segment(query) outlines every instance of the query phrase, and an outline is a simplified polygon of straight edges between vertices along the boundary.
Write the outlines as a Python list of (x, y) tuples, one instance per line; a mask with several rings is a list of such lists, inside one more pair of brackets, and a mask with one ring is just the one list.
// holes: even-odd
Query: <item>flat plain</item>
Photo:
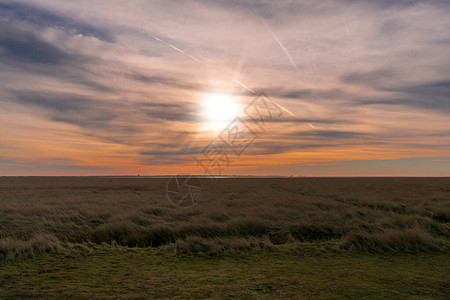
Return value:
[(173, 206), (166, 197), (167, 178), (70, 177), (1, 177), (0, 182), (0, 298), (7, 298), (170, 298), (371, 298), (383, 297), (411, 299), (424, 298), (446, 299), (449, 295), (450, 251), (450, 178), (225, 178), (213, 182), (203, 178), (201, 198), (195, 205), (184, 208)]

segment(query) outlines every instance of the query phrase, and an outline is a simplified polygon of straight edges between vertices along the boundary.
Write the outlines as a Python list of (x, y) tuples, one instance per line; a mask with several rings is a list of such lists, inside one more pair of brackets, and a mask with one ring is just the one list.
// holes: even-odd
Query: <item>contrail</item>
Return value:
[[(170, 47), (178, 52), (183, 54), (198, 62), (202, 62), (201, 61), (194, 57), (186, 53), (182, 50), (150, 33), (149, 34), (150, 36), (159, 42), (164, 44)], [(290, 55), (287, 50), (283, 45), (277, 38), (271, 30), (265, 23), (259, 15), (255, 12), (257, 14), (261, 21), (266, 27), (283, 50), (286, 54), (287, 55), (296, 71), (297, 71), (297, 66)], [(294, 114), (290, 111), (277, 103), (270, 100), (270, 99), (266, 99), (280, 109), (295, 117), (295, 114)], [(235, 79), (232, 77), (230, 77), (231, 80), (236, 83), (243, 87), (254, 94), (257, 94), (257, 92), (248, 87), (239, 81)], [(239, 70), (239, 65), (238, 68)]]
[(173, 45), (167, 42), (162, 40), (154, 35), (150, 33), (149, 34), (150, 36), (156, 40), (164, 44), (181, 53), (185, 55), (198, 62), (200, 62), (200, 60), (194, 57), (193, 56), (186, 53), (180, 49)]
[(249, 88), (241, 82), (235, 79), (240, 72), (243, 62), (243, 57), (245, 54), (247, 50), (247, 46), (245, 46), (245, 47), (241, 53), (240, 57), (235, 69), (234, 73), (232, 77), (230, 77), (231, 80), (236, 83), (243, 87), (249, 91), (255, 94), (256, 94), (256, 92)]
[(270, 28), (259, 15), (258, 16), (261, 21), (265, 26), (275, 40), (288, 58), (291, 64), (296, 71), (298, 71), (297, 69), (297, 65), (286, 48), (282, 43), (276, 36), (272, 30)]
[(247, 87), (247, 86), (233, 78), (231, 78), (232, 81), (240, 85), (249, 91), (255, 94), (256, 94), (258, 93), (253, 90)]
[[(165, 45), (170, 47), (178, 52), (183, 54), (198, 62), (202, 62), (200, 60), (186, 53), (182, 50), (171, 44), (165, 41), (150, 33), (148, 34), (154, 39), (161, 43), (165, 44)], [(231, 80), (236, 83), (243, 87), (247, 90), (255, 94), (257, 94), (256, 92), (237, 80), (232, 77), (230, 77)]]
[[(297, 73), (299, 72), (297, 64), (295, 62), (287, 49), (283, 44), (277, 37), (275, 34), (260, 15), (253, 6), (251, 2), (251, 0), (247, 0), (248, 4), (249, 2), (250, 7), (254, 13), (258, 18), (260, 21), (266, 28), (272, 36), (289, 60), (292, 66)], [(313, 95), (316, 99), (318, 98), (315, 92), (312, 88), (310, 88)], [(306, 83), (308, 86), (310, 85)]]
[(350, 35), (351, 34), (349, 28), (348, 28), (346, 20), (344, 16), (341, 16), (343, 22), (346, 28), (348, 34)]
[(266, 28), (280, 47), (285, 54), (289, 60), (291, 64), (296, 71), (298, 71), (297, 66), (297, 65), (290, 54), (287, 49), (283, 44), (277, 37), (271, 29), (264, 20), (255, 9), (250, 1), (251, 0), (248, 0), (248, 2), (252, 10), (256, 15), (261, 22)]
[[(280, 109), (294, 117), (296, 117), (296, 115), (292, 113), (292, 112), (275, 102), (266, 97), (267, 102), (268, 101), (279, 108)], [(238, 81), (233, 78), (231, 78), (232, 81), (240, 85), (249, 91), (255, 94), (257, 94), (258, 93), (248, 87), (242, 83)]]
[(280, 109), (294, 117), (295, 117), (297, 116), (290, 111), (277, 103), (271, 100), (266, 97), (266, 101), (267, 100), (271, 103), (276, 106)]

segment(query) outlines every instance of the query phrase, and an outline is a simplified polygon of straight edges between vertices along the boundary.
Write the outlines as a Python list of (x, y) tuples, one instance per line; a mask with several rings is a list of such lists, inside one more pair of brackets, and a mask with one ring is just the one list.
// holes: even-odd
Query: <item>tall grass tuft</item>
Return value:
[(53, 251), (62, 248), (61, 244), (58, 240), (54, 235), (40, 233), (35, 235), (28, 240), (21, 240), (9, 237), (0, 239), (0, 258), (9, 260), (11, 259), (27, 257), (32, 257), (35, 255)]
[(413, 252), (441, 251), (446, 248), (444, 244), (430, 235), (429, 233), (419, 229), (408, 229), (404, 231), (399, 231), (389, 230), (382, 233), (367, 233), (365, 232), (353, 233), (344, 239), (340, 245), (340, 249), (362, 252)]
[(110, 244), (114, 242), (119, 245), (133, 247), (157, 247), (166, 244), (175, 242), (176, 238), (175, 232), (168, 227), (163, 225), (148, 227), (143, 227), (136, 225), (133, 223), (122, 222), (120, 223), (102, 225), (93, 231), (91, 237), (91, 241), (97, 244), (106, 243)]

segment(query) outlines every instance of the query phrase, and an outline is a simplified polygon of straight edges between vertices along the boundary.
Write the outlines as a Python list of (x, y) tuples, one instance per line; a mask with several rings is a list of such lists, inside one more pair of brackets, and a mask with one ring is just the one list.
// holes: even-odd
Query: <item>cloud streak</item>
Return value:
[[(353, 0), (325, 1), (220, 1), (194, 0), (185, 2), (160, 0), (124, 2), (78, 0), (74, 1), (20, 0), (1, 2), (0, 11), (0, 148), (4, 150), (0, 163), (0, 175), (19, 174), (163, 174), (201, 171), (195, 164), (191, 154), (207, 145), (219, 133), (208, 131), (202, 107), (207, 95), (216, 93), (232, 95), (243, 110), (261, 90), (292, 114), (267, 122), (267, 129), (229, 172), (238, 174), (299, 174), (308, 162), (316, 164), (321, 173), (333, 162), (341, 162), (343, 176), (353, 165), (360, 173), (364, 164), (373, 169), (371, 162), (398, 160), (398, 172), (416, 172), (417, 168), (404, 168), (404, 159), (421, 166), (435, 157), (446, 162), (450, 147), (449, 119), (450, 115), (450, 61), (448, 36), (450, 4), (444, 0), (422, 1), (411, 0), (383, 1)], [(28, 173), (20, 161), (31, 166)], [(314, 167), (308, 166), (308, 171), (315, 174)], [(425, 175), (434, 175), (428, 167)], [(329, 172), (339, 173), (334, 167)]]

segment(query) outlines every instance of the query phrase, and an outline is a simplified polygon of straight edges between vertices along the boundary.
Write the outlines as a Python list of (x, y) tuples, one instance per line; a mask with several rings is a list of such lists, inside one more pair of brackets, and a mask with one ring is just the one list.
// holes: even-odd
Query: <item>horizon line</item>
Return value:
[(204, 179), (208, 179), (213, 178), (217, 179), (236, 178), (450, 178), (450, 175), (436, 176), (416, 175), (418, 176), (408, 175), (410, 176), (404, 175), (354, 175), (350, 175), (320, 176), (296, 175), (237, 175), (215, 176), (210, 176), (190, 174), (177, 174), (175, 175), (0, 175), (0, 177), (4, 178), (35, 177), (75, 177), (98, 178), (170, 178), (178, 176), (183, 177), (187, 177), (189, 176)]

